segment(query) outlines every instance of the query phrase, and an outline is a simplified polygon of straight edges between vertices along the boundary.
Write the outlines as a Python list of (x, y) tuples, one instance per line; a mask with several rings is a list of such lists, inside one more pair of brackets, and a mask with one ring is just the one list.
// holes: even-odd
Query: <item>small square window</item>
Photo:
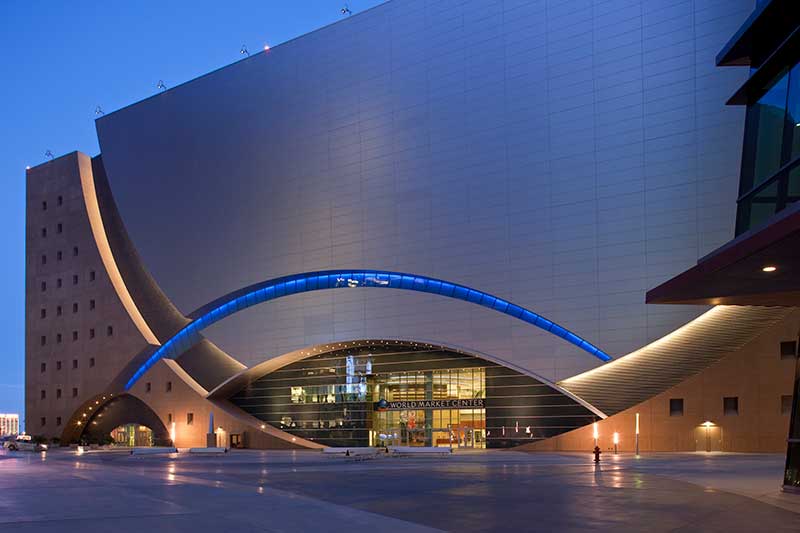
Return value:
[(61, 426), (62, 422), (62, 418), (59, 416), (60, 417), (56, 417), (56, 424), (57, 426)]
[(74, 387), (72, 389), (72, 397), (77, 397), (78, 395), (78, 389)]
[(43, 361), (40, 365), (40, 372), (42, 373), (46, 372), (46, 363), (44, 362)]
[(797, 341), (785, 341), (780, 343), (780, 355), (781, 359), (792, 359), (796, 358), (797, 350)]
[(41, 346), (45, 346), (46, 344), (46, 336), (41, 336), (40, 338), (40, 342)]
[(78, 360), (76, 359), (75, 358), (72, 362), (72, 367), (73, 369), (77, 369), (78, 367)]
[(42, 203), (42, 210), (45, 211), (47, 210), (47, 203), (48, 202), (44, 201)]
[(94, 299), (91, 299), (89, 303), (89, 308), (90, 310), (94, 310), (96, 306), (96, 303)]
[(72, 306), (72, 311), (73, 313), (77, 313), (78, 311), (78, 303), (76, 302), (74, 302)]
[(47, 228), (42, 228), (41, 231), (41, 236), (42, 238), (46, 238), (47, 236)]
[(40, 310), (40, 318), (42, 319), (46, 318), (46, 308), (45, 310), (44, 308)]
[(90, 328), (89, 331), (89, 337), (90, 339), (94, 339), (95, 337), (95, 330), (94, 328)]
[(62, 308), (59, 304), (56, 309), (56, 314), (57, 316), (61, 316), (62, 314)]
[(43, 265), (47, 263), (47, 259), (46, 255), (42, 255), (41, 258), (41, 264)]
[(46, 424), (46, 419), (45, 417), (41, 417), (40, 420), (40, 424), (41, 426), (45, 426)]
[(57, 361), (56, 364), (56, 368), (57, 370), (61, 370), (62, 368), (62, 363), (61, 361)]
[(62, 251), (57, 251), (57, 261), (61, 261), (63, 259), (63, 255)]
[(61, 399), (62, 395), (62, 389), (58, 388), (56, 392), (56, 397), (57, 399)]
[(61, 288), (62, 286), (62, 280), (61, 278), (57, 278), (57, 288)]
[(193, 425), (193, 413), (187, 413), (187, 425)]
[(95, 271), (91, 270), (89, 274), (89, 281), (91, 282), (95, 281), (96, 277), (96, 275)]
[(109, 325), (108, 327), (107, 325), (107, 336), (113, 336), (113, 327)]
[(56, 336), (56, 340), (57, 344), (60, 344), (62, 341), (62, 335), (61, 333), (57, 333)]
[(62, 223), (58, 223), (57, 226), (57, 233), (59, 233), (59, 234), (63, 232), (63, 227)]
[(77, 246), (75, 247), (73, 247), (73, 256), (78, 256), (78, 254), (79, 250)]
[(724, 415), (730, 416), (734, 416), (739, 414), (739, 408), (738, 397), (723, 397), (723, 411)]
[(46, 390), (41, 390), (40, 393), (40, 399), (42, 400), (46, 399)]
[(147, 382), (146, 385), (146, 391), (147, 393), (151, 392), (151, 382)]
[(169, 380), (166, 384), (166, 392), (171, 392), (172, 390), (172, 382), (170, 381)]
[(673, 398), (669, 400), (669, 412), (670, 416), (684, 416), (684, 398)]
[(73, 275), (72, 277), (73, 285), (77, 285), (79, 280), (78, 275)]
[(781, 395), (781, 415), (791, 415), (792, 410), (793, 396), (791, 395)]
[(95, 365), (95, 358), (93, 357), (91, 357), (89, 361), (89, 367), (94, 367)]
[(58, 196), (57, 200), (57, 204), (58, 206), (62, 206), (63, 204), (63, 196)]
[(73, 342), (78, 340), (78, 333), (77, 331), (73, 331), (72, 334), (72, 338)]
[(41, 284), (41, 291), (43, 292), (47, 291), (46, 290), (47, 285), (45, 281), (42, 281)]

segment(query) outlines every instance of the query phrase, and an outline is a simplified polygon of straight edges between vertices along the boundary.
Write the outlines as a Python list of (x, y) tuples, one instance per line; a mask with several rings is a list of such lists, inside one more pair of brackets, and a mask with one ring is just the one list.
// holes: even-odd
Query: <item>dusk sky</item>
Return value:
[[(0, 8), (0, 80), (0, 117), (0, 173), (4, 180), (4, 193), (0, 197), (0, 245), (4, 255), (0, 268), (0, 292), (5, 300), (0, 308), (0, 336), (5, 342), (0, 357), (0, 412), (24, 412), (24, 267), (25, 167), (43, 163), (48, 149), (57, 157), (76, 150), (95, 156), (99, 151), (94, 124), (98, 105), (107, 113), (156, 93), (159, 79), (169, 88), (241, 59), (240, 49), (244, 43), (252, 54), (261, 50), (265, 43), (273, 46), (341, 19), (344, 1), (332, 0), (214, 2), (206, 0), (158, 2), (154, 1), (60, 2), (5, 0)], [(346, 3), (354, 14), (384, 2), (380, 0), (354, 0)]]

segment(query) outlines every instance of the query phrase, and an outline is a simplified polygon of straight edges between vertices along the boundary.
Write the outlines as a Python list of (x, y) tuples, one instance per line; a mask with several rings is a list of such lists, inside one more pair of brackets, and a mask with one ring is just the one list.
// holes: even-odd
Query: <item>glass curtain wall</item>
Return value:
[(330, 446), (370, 446), (393, 445), (463, 447), (509, 447), (552, 436), (591, 423), (595, 416), (586, 408), (547, 384), (485, 359), (434, 346), (379, 340), (375, 343), (333, 350), (288, 365), (261, 377), (233, 396), (231, 401), (245, 411), (265, 422), (294, 435)]
[(761, 224), (788, 205), (800, 199), (800, 64), (781, 73), (768, 87), (762, 96), (754, 104), (748, 105), (736, 230), (737, 235)]

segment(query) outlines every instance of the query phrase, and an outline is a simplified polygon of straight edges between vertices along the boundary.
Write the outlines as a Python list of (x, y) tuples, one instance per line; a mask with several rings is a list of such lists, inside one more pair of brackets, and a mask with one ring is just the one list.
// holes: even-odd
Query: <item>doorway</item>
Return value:
[(722, 451), (722, 430), (720, 426), (706, 423), (695, 428), (694, 432), (695, 442), (695, 450), (698, 452), (707, 452)]

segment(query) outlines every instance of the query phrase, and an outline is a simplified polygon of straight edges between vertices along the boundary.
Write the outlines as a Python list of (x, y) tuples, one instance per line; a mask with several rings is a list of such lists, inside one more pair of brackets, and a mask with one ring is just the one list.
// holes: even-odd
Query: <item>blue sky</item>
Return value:
[(94, 125), (96, 106), (109, 112), (156, 93), (159, 79), (171, 87), (242, 58), (239, 51), (244, 43), (253, 54), (266, 44), (275, 45), (341, 19), (340, 9), (347, 3), (354, 14), (384, 2), (380, 0), (263, 0), (259, 1), (163, 0), (124, 1), (120, 0), (59, 2), (28, 0), (3, 0), (0, 4), (0, 174), (4, 188), (0, 198), (0, 248), (3, 252), (0, 262), (0, 337), (4, 340), (0, 355), (0, 412), (23, 412), (24, 401), (24, 290), (25, 166), (41, 164), (48, 149), (57, 157), (77, 149), (93, 156), (99, 152)]

